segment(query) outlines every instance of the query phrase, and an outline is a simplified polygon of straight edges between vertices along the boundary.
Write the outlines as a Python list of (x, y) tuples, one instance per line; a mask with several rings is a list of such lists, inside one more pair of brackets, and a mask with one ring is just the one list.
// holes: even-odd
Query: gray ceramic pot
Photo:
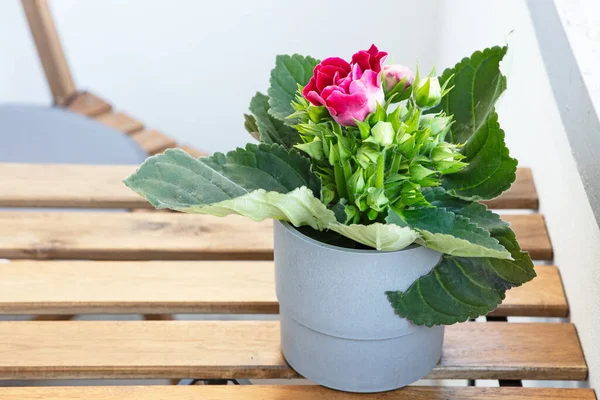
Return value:
[(348, 249), (327, 245), (305, 236), (289, 224), (276, 221), (274, 228), (276, 291), (280, 306), (282, 353), (291, 367), (308, 379), (327, 387), (352, 392), (379, 392), (403, 387), (427, 375), (441, 358), (444, 326), (431, 327), (417, 326), (395, 314), (384, 292), (391, 290), (405, 290), (419, 277), (429, 272), (441, 257), (440, 253), (418, 246), (394, 252)]

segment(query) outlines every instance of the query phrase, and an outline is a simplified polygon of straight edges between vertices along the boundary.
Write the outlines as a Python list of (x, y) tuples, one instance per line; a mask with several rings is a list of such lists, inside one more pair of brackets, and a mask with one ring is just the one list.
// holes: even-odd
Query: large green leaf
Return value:
[(442, 85), (450, 78), (454, 87), (442, 100), (433, 112), (445, 111), (449, 115), (453, 115), (455, 121), (446, 137), (450, 142), (459, 144), (467, 142), (472, 135), (487, 121), (488, 117), (494, 110), (495, 103), (506, 87), (506, 79), (500, 72), (499, 65), (507, 51), (507, 47), (501, 47), (498, 46), (475, 52), (470, 58), (465, 58), (453, 67), (445, 70), (439, 80)]
[(285, 121), (287, 117), (294, 112), (291, 104), (295, 97), (298, 89), (298, 85), (305, 86), (313, 75), (313, 70), (320, 61), (309, 56), (295, 55), (277, 55), (275, 68), (271, 71), (270, 86), (268, 90), (269, 100), (269, 114), (273, 116), (281, 121)]
[(407, 227), (403, 227), (393, 224), (388, 224), (376, 223), (368, 225), (355, 224), (351, 225), (346, 225), (336, 222), (332, 222), (328, 228), (353, 240), (360, 243), (374, 248), (381, 251), (394, 251), (402, 249), (408, 246), (419, 238), (419, 234), (415, 231)]
[(517, 160), (510, 157), (509, 151), (504, 142), (504, 133), (498, 123), (498, 115), (494, 112), (464, 146), (462, 152), (466, 157), (465, 161), (469, 163), (464, 169), (456, 173), (445, 175), (442, 180), (442, 186), (452, 194), (470, 200), (483, 200), (495, 198), (510, 187), (516, 178)]
[(528, 253), (521, 252), (513, 233), (508, 227), (495, 237), (503, 246), (509, 250), (514, 260), (505, 260), (493, 258), (469, 258), (444, 255), (438, 264), (427, 274), (419, 278), (404, 292), (398, 291), (386, 293), (397, 314), (410, 320), (417, 325), (447, 325), (484, 315), (496, 308), (505, 297), (505, 291), (531, 280), (536, 276)]
[(254, 120), (247, 116), (245, 120), (245, 128), (253, 137), (257, 136), (254, 130), (255, 126), (260, 134), (259, 140), (264, 143), (270, 144), (275, 143), (290, 149), (296, 144), (301, 142), (299, 134), (294, 128), (286, 125), (269, 114), (269, 97), (257, 91), (255, 96), (251, 99), (250, 106), (250, 110), (254, 116)]
[(179, 149), (171, 149), (160, 155), (149, 157), (138, 170), (124, 181), (126, 185), (146, 198), (155, 208), (186, 209), (192, 207), (208, 205), (239, 197), (259, 189), (269, 192), (287, 193), (304, 185), (314, 193), (320, 193), (320, 184), (318, 178), (310, 170), (310, 161), (295, 151), (289, 151), (278, 145), (249, 144), (244, 148), (239, 148), (226, 154), (216, 152), (213, 156), (196, 159)]
[(407, 210), (390, 211), (386, 220), (390, 224), (396, 224), (400, 226), (407, 226), (421, 233), (420, 243), (434, 250), (451, 255), (467, 257), (490, 257), (504, 259), (511, 259), (511, 254), (489, 232), (476, 224), (471, 222), (468, 218), (439, 207), (423, 207)]
[(256, 221), (261, 221), (267, 219), (275, 219), (289, 222), (297, 227), (307, 225), (316, 230), (324, 230), (330, 223), (335, 222), (335, 215), (319, 199), (315, 198), (312, 192), (304, 186), (284, 194), (277, 192), (267, 192), (263, 189), (259, 189), (242, 196), (208, 205), (176, 209), (185, 213), (208, 214), (218, 216), (226, 216), (232, 214), (242, 215)]
[(509, 188), (515, 178), (517, 161), (511, 158), (504, 141), (504, 133), (500, 128), (494, 106), (497, 100), (506, 88), (506, 79), (500, 71), (499, 64), (507, 51), (507, 47), (492, 47), (475, 53), (469, 58), (465, 58), (453, 68), (445, 70), (439, 80), (442, 84), (451, 78), (454, 87), (443, 99), (434, 112), (444, 111), (453, 117), (455, 121), (446, 137), (449, 142), (460, 144), (466, 143), (462, 151), (469, 165), (458, 173), (445, 175), (443, 179), (443, 186), (453, 194), (466, 199), (476, 200), (489, 199), (496, 197)]
[(466, 201), (456, 197), (452, 196), (439, 186), (435, 188), (428, 188), (423, 191), (424, 198), (432, 205), (436, 207), (440, 207), (459, 215), (468, 218), (471, 222), (488, 231), (492, 234), (499, 232), (503, 232), (510, 224), (501, 220), (500, 216), (487, 209), (485, 205), (478, 202)]

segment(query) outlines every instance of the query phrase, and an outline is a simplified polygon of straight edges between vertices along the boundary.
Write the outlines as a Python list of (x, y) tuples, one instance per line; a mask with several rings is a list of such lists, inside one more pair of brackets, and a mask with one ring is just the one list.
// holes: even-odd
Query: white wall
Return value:
[[(103, 0), (53, 0), (51, 6), (77, 85), (100, 94), (119, 108), (126, 110), (152, 127), (158, 128), (180, 140), (210, 151), (224, 151), (252, 140), (243, 129), (243, 114), (256, 90), (265, 91), (276, 54), (296, 52), (322, 58), (333, 54), (349, 58), (358, 48), (367, 48), (373, 42), (395, 55), (395, 61), (414, 65), (417, 58), (425, 70), (430, 68), (435, 57), (436, 29), (422, 29), (422, 20), (409, 17), (417, 14), (436, 22), (436, 1), (372, 1), (367, 8), (362, 0), (309, 0), (305, 1), (251, 0), (202, 1), (194, 0)], [(0, 102), (19, 101), (49, 103), (49, 97), (18, 0), (1, 0), (0, 5)], [(341, 29), (345, 21), (351, 21), (354, 27)]]
[[(578, 172), (544, 65), (526, 3), (521, 1), (486, 2), (474, 0), (454, 0), (446, 3), (441, 11), (444, 34), (439, 45), (441, 62), (449, 63), (473, 49), (496, 43), (503, 43), (507, 32), (514, 30), (509, 40), (513, 51), (512, 64), (508, 82), (508, 89), (499, 103), (498, 111), (511, 153), (519, 159), (521, 165), (532, 167), (540, 199), (540, 207), (545, 216), (555, 253), (554, 262), (560, 269), (571, 311), (571, 319), (576, 325), (590, 371), (590, 386), (600, 388), (600, 345), (597, 338), (600, 327), (600, 297), (598, 293), (600, 286), (600, 233)], [(567, 106), (566, 100), (561, 98), (560, 107)], [(572, 110), (586, 114), (587, 110)]]
[[(233, 0), (219, 2), (150, 0), (107, 1), (93, 0), (54, 0), (51, 4), (77, 84), (98, 93), (153, 127), (157, 127), (180, 140), (211, 151), (223, 151), (246, 143), (249, 139), (242, 126), (242, 116), (254, 91), (266, 89), (275, 54), (295, 52), (322, 57), (333, 55), (348, 57), (359, 47), (364, 48), (374, 42), (391, 53), (395, 61), (412, 65), (417, 57), (424, 70), (436, 63), (440, 71), (477, 49), (505, 42), (507, 33), (514, 29), (511, 39), (513, 61), (507, 90), (498, 109), (511, 151), (524, 165), (532, 167), (555, 251), (555, 261), (561, 270), (572, 314), (587, 356), (592, 386), (600, 387), (600, 348), (598, 344), (600, 297), (594, 294), (600, 287), (600, 235), (575, 165), (538, 47), (525, 1), (517, 0), (372, 1), (367, 8), (361, 0), (307, 0), (300, 8), (297, 1)], [(27, 102), (50, 103), (50, 98), (17, 0), (1, 0), (0, 5), (0, 102)], [(348, 21), (354, 26), (343, 30), (338, 26)]]

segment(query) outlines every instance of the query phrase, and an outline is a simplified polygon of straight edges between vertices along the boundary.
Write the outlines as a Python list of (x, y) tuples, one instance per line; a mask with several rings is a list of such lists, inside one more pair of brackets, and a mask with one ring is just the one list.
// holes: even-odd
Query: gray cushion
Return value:
[(147, 155), (136, 143), (124, 134), (86, 117), (62, 109), (31, 105), (0, 105), (0, 162), (58, 163), (95, 164), (137, 164), (143, 161)]

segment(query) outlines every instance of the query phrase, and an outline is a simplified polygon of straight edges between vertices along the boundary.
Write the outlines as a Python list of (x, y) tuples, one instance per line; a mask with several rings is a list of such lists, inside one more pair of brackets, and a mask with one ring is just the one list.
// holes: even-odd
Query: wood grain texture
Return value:
[[(178, 213), (165, 213), (31, 212), (1, 212), (0, 217), (0, 258), (27, 259), (77, 259), (122, 260), (198, 260), (203, 259), (228, 260), (268, 260), (273, 258), (272, 221), (256, 222), (237, 216), (223, 218), (201, 215), (190, 215)], [(511, 222), (522, 248), (531, 252), (532, 258), (546, 260), (552, 259), (552, 249), (542, 215), (536, 214), (526, 215), (503, 215), (504, 220)]]
[(177, 213), (113, 213), (49, 212), (45, 213), (31, 212), (1, 212), (0, 217), (0, 258), (31, 259), (93, 259), (126, 260), (151, 260), (172, 259), (176, 260), (211, 259), (265, 260), (273, 257), (272, 221), (256, 223), (242, 217), (234, 216), (223, 218), (200, 215), (189, 215)]
[[(67, 207), (100, 208), (151, 208), (147, 201), (122, 184), (122, 180), (134, 172), (137, 166), (92, 166), (88, 165), (0, 163), (0, 179), (3, 183), (0, 187), (0, 207)], [(522, 181), (518, 178), (512, 188), (497, 199), (493, 200), (492, 204), (496, 209), (519, 208), (525, 205), (519, 199), (529, 196), (536, 191), (532, 181)], [(200, 150), (187, 146), (180, 146), (184, 150), (196, 157), (204, 155)], [(519, 178), (528, 173), (518, 173)]]
[[(83, 321), (27, 322), (0, 322), (0, 379), (159, 378), (177, 378), (188, 377), (208, 379), (231, 378), (290, 378), (299, 376), (285, 362), (280, 352), (279, 341), (279, 323), (275, 321), (112, 321)], [(588, 371), (574, 326), (566, 323), (473, 323), (447, 326), (442, 360), (427, 378), (470, 379), (504, 379), (585, 380)]]
[(553, 250), (552, 246), (545, 222), (543, 214), (528, 214), (526, 215), (503, 215), (501, 216), (504, 221), (509, 222), (516, 235), (522, 249), (529, 252), (532, 259), (537, 260), (553, 260)]
[[(485, 202), (489, 208), (503, 208), (526, 209), (532, 209), (537, 210), (539, 207), (539, 200), (536, 188), (534, 183), (532, 171), (530, 168), (518, 168), (517, 170), (516, 179), (510, 190), (504, 193), (498, 198)], [(510, 204), (512, 207), (502, 207), (503, 204)]]
[(0, 163), (0, 179), (3, 183), (0, 187), (0, 207), (45, 207), (100, 208), (152, 208), (148, 202), (123, 184), (122, 180), (135, 171), (136, 166), (107, 166), (85, 165)]
[(133, 386), (111, 387), (40, 387), (0, 388), (0, 400), (168, 400), (312, 400), (316, 399), (331, 400), (496, 400), (596, 400), (593, 389), (524, 388), (504, 387), (500, 388), (466, 387), (407, 387), (395, 391), (373, 394), (354, 394), (337, 391), (318, 386), (233, 386)]
[(144, 127), (143, 123), (135, 119), (127, 114), (123, 112), (109, 112), (95, 117), (96, 120), (114, 129), (124, 133), (131, 134), (135, 132), (141, 131)]
[(90, 117), (94, 117), (98, 115), (110, 112), (112, 108), (111, 105), (99, 97), (89, 92), (79, 92), (71, 99), (70, 99), (67, 105), (67, 110)]
[(138, 145), (150, 155), (152, 155), (164, 152), (167, 149), (176, 147), (176, 141), (173, 139), (161, 133), (156, 130), (150, 130), (146, 129), (132, 134), (131, 137)]
[[(273, 262), (227, 261), (205, 262), (87, 262), (23, 261), (0, 264), (0, 281), (2, 285), (0, 292), (0, 314), (152, 314), (197, 313), (268, 314), (278, 313), (278, 303), (275, 295)], [(557, 268), (553, 266), (537, 266), (536, 270), (538, 277), (525, 285), (509, 290), (506, 298), (500, 307), (491, 314), (499, 316), (526, 316), (567, 317), (568, 307)]]
[(47, 0), (22, 0), (23, 7), (47, 80), (51, 90), (54, 101), (58, 104), (63, 104), (76, 93), (76, 89), (52, 17), (49, 9)]

